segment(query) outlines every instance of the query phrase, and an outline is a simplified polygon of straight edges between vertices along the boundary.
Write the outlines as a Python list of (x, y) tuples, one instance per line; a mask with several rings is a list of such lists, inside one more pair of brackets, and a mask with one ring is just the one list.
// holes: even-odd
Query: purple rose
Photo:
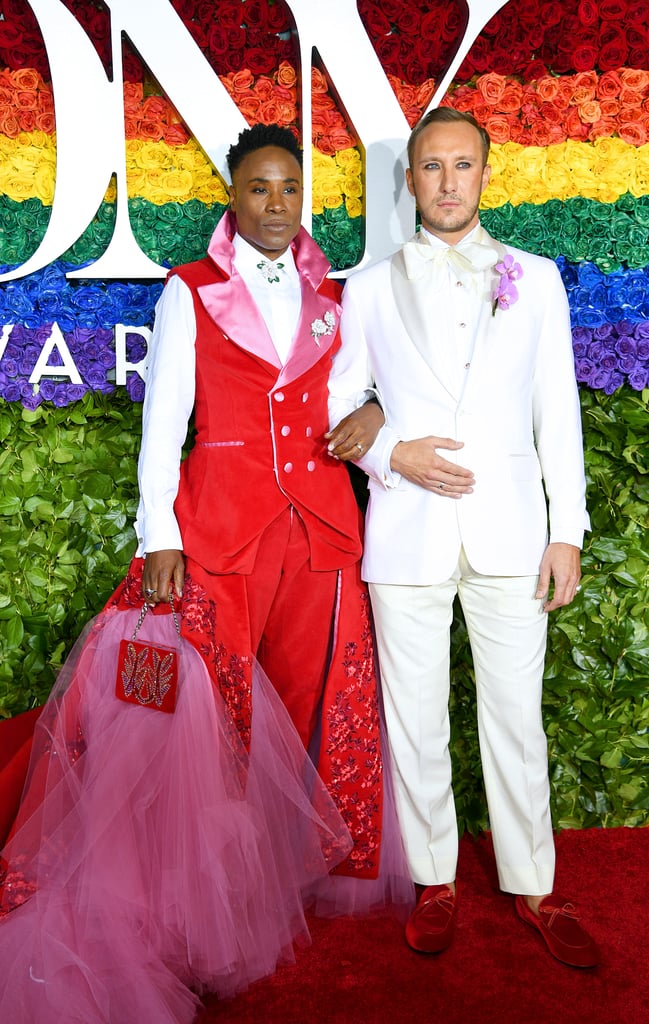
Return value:
[(637, 366), (628, 376), (628, 381), (631, 388), (638, 391), (642, 391), (649, 386), (649, 366)]

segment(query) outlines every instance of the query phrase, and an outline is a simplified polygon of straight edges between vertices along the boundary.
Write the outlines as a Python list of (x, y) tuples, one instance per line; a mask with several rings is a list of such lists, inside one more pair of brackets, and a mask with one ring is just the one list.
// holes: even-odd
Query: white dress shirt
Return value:
[[(137, 555), (141, 557), (151, 551), (183, 548), (181, 533), (173, 509), (179, 483), (181, 454), (195, 400), (195, 355), (196, 321), (191, 290), (178, 276), (168, 280), (156, 306), (153, 332), (148, 355), (146, 392), (143, 406), (142, 437), (138, 466), (139, 504), (134, 526), (138, 540)], [(246, 284), (265, 321), (282, 365), (286, 360), (297, 326), (301, 309), (301, 290), (299, 274), (291, 250), (287, 250), (277, 261), (285, 266), (278, 272), (279, 282), (269, 283), (257, 266), (263, 259), (260, 253), (236, 233), (233, 240), (235, 251), (233, 265)]]

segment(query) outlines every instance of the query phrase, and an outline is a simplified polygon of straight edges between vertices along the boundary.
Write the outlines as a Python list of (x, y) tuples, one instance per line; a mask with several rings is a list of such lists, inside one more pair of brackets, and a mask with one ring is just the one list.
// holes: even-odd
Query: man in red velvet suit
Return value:
[[(321, 734), (318, 766), (357, 844), (346, 865), (357, 875), (376, 875), (381, 808), (381, 764), (368, 599), (359, 577), (359, 513), (346, 468), (327, 452), (327, 382), (338, 339), (340, 285), (326, 277), (331, 266), (300, 223), (302, 206), (301, 152), (290, 130), (259, 125), (243, 132), (227, 156), (231, 175), (230, 208), (218, 225), (204, 259), (173, 269), (157, 307), (143, 415), (143, 438), (139, 464), (140, 504), (137, 517), (138, 555), (145, 557), (141, 590), (150, 603), (168, 602), (172, 592), (183, 597), (183, 632), (202, 653), (245, 742), (249, 740), (251, 713), (251, 659), (256, 657), (280, 695), (306, 747)], [(358, 422), (348, 431), (347, 446), (367, 447), (375, 434)], [(191, 412), (196, 432), (191, 453), (180, 463)]]

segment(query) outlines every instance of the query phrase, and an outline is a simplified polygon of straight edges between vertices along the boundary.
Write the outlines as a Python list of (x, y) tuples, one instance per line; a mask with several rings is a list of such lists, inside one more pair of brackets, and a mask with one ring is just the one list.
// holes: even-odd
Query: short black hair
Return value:
[(275, 124), (262, 124), (258, 123), (240, 133), (237, 143), (231, 146), (226, 157), (228, 168), (231, 178), (245, 157), (250, 153), (265, 147), (272, 146), (285, 149), (295, 158), (302, 168), (303, 162), (302, 151), (295, 136), (291, 130)]
[(416, 140), (423, 130), (431, 124), (462, 122), (467, 123), (476, 129), (480, 138), (483, 156), (483, 166), (487, 164), (491, 141), (487, 132), (469, 112), (462, 112), (450, 107), (439, 107), (432, 110), (427, 114), (415, 125), (409, 138), (407, 147), (409, 164), (412, 169), (413, 158)]

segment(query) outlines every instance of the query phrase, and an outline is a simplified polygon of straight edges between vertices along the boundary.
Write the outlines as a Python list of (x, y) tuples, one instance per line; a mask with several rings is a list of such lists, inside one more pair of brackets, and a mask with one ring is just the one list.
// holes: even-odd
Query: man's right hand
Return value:
[(182, 551), (170, 549), (147, 553), (142, 578), (142, 595), (149, 604), (155, 604), (169, 601), (172, 588), (174, 597), (181, 598), (184, 582), (185, 566)]
[(429, 436), (409, 441), (398, 442), (392, 453), (390, 464), (392, 469), (411, 482), (441, 496), (458, 499), (463, 495), (472, 493), (475, 480), (471, 471), (445, 459), (437, 453), (437, 449), (456, 451), (463, 447), (463, 443), (447, 438)]

